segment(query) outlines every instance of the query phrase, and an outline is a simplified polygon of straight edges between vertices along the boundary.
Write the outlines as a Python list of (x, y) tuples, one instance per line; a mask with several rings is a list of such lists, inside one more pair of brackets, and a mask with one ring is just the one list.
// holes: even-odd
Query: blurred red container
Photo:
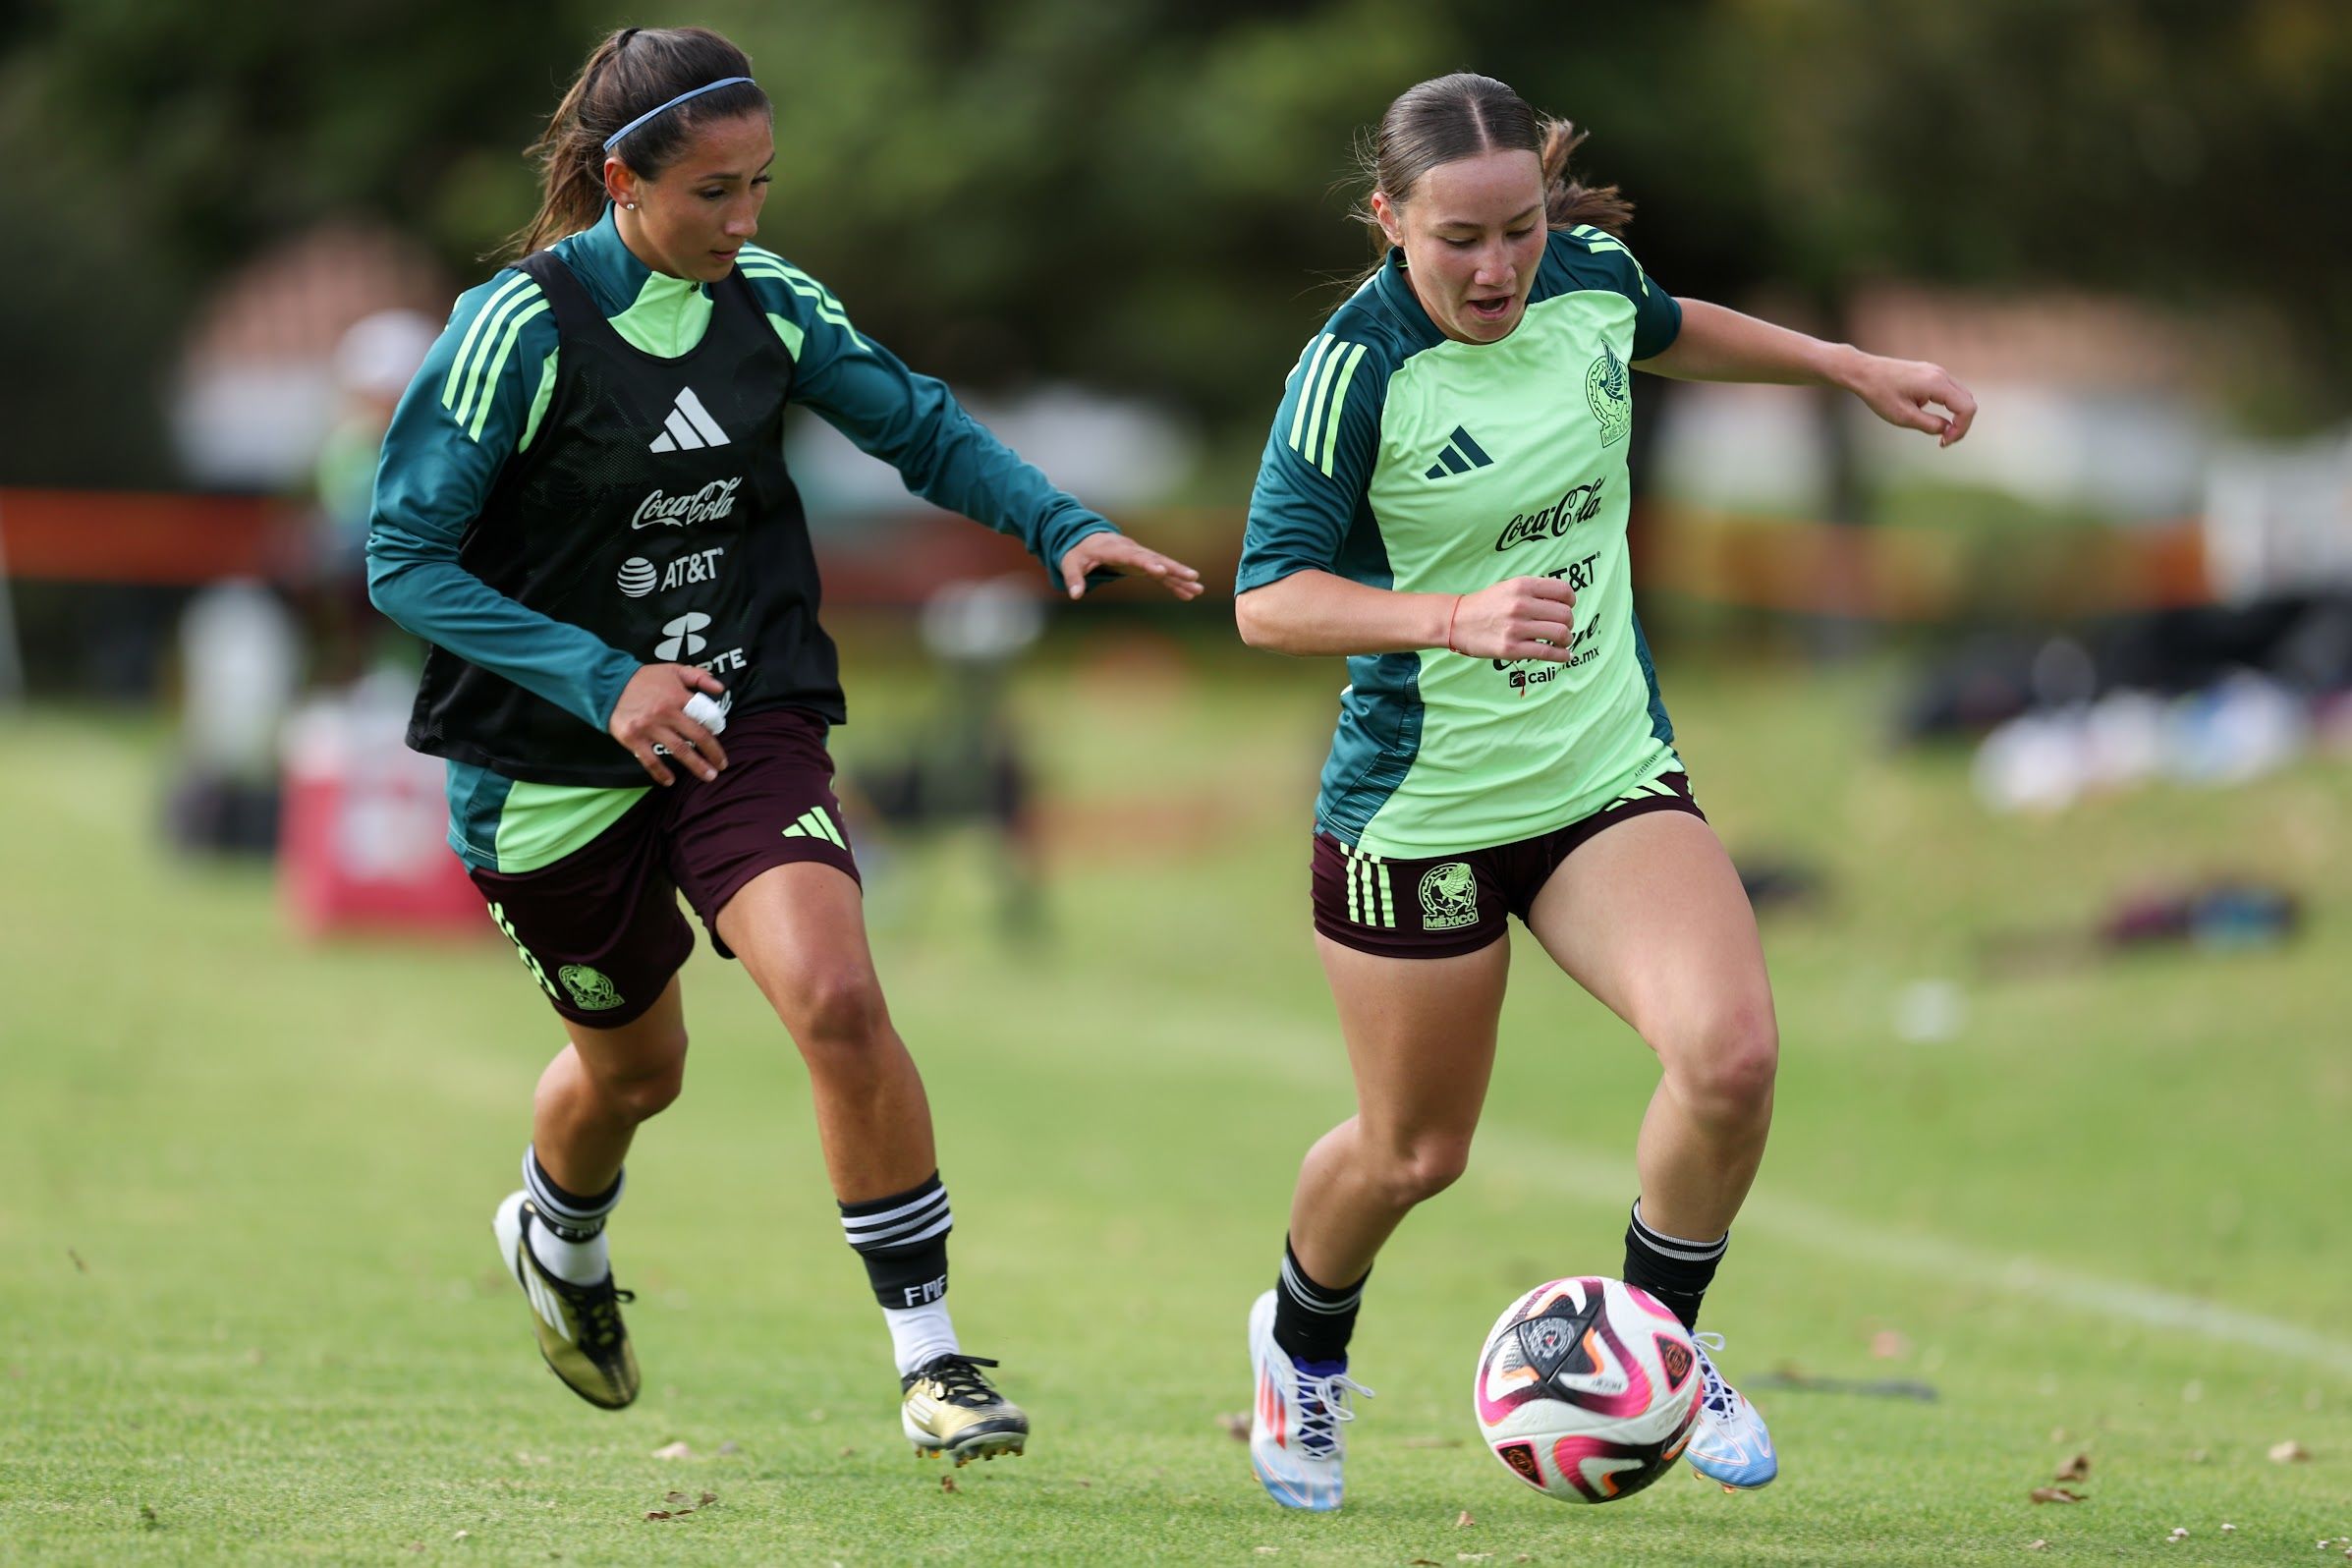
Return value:
[(481, 899), (446, 841), (447, 810), (442, 762), (407, 749), (401, 738), (406, 718), (406, 684), (370, 679), (348, 695), (314, 700), (296, 712), (283, 736), (284, 779), (278, 864), (282, 901), (297, 929), (313, 938), (356, 931), (485, 935), (492, 930)]

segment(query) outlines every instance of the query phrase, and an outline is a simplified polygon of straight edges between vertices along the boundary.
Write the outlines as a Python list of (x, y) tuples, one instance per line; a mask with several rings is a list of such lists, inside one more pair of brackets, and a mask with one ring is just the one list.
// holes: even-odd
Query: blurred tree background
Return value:
[(1867, 0), (1704, 0), (1571, 9), (1520, 0), (1335, 0), (1288, 5), (1207, 0), (885, 0), (788, 8), (731, 0), (627, 9), (576, 0), (486, 7), (453, 0), (217, 7), (181, 0), (54, 0), (1, 11), (0, 140), (12, 152), (8, 221), (0, 223), (1, 482), (169, 486), (176, 479), (158, 406), (191, 311), (212, 284), (266, 244), (331, 217), (382, 220), (429, 245), (461, 287), (534, 205), (534, 178), (520, 156), (594, 38), (611, 26), (703, 22), (745, 44), (778, 108), (779, 173), (761, 239), (828, 280), (864, 324), (920, 365), (971, 388), (1014, 389), (1049, 378), (1146, 392), (1179, 405), (1212, 438), (1203, 494), (1231, 500), (1246, 483), (1281, 375), (1371, 248), (1349, 219), (1352, 138), (1411, 82), (1460, 67), (1486, 71), (1593, 130), (1582, 171), (1622, 185), (1641, 206), (1631, 238), (1652, 273), (1680, 293), (1739, 300), (1769, 288), (1834, 314), (1851, 284), (1887, 275), (2015, 292), (2055, 284), (2126, 292), (2211, 321), (2247, 367), (2233, 399), (2249, 423), (2288, 431), (2339, 418), (2352, 392), (2352, 10), (2340, 0), (1985, 0), (1965, 6), (1885, 5)]

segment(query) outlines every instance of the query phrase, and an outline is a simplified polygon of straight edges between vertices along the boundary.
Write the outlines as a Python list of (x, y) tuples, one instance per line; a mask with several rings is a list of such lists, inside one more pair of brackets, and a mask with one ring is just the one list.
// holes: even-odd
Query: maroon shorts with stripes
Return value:
[(593, 1028), (615, 1028), (633, 1021), (652, 1005), (693, 949), (692, 929), (677, 906), (680, 893), (701, 919), (718, 953), (732, 958), (714, 924), (728, 901), (757, 874), (778, 865), (814, 860), (858, 877), (832, 780), (824, 721), (800, 709), (778, 708), (734, 717), (721, 735), (728, 765), (707, 785), (672, 763), (675, 785), (655, 788), (592, 842), (542, 868), (515, 874), (473, 870), (473, 879), (559, 1015)]
[(1438, 958), (1478, 951), (1506, 935), (1508, 915), (1525, 920), (1540, 888), (1575, 850), (1613, 823), (1652, 812), (1677, 811), (1705, 818), (1692, 794), (1687, 774), (1677, 771), (1658, 776), (1653, 792), (1623, 799), (1598, 812), (1537, 837), (1499, 846), (1430, 859), (1401, 859), (1364, 854), (1325, 831), (1315, 834), (1311, 891), (1316, 930), (1344, 946), (1384, 957)]

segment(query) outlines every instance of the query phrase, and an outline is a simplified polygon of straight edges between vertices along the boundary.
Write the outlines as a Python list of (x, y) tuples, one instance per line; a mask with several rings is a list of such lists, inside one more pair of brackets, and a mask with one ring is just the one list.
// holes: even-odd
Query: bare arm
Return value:
[(1474, 656), (1565, 662), (1573, 625), (1574, 591), (1563, 581), (1540, 577), (1515, 578), (1464, 595), (1400, 592), (1357, 583), (1327, 572), (1304, 570), (1240, 594), (1235, 615), (1244, 642), (1255, 647), (1297, 656), (1371, 654), (1439, 647)]
[(1851, 392), (1887, 422), (1936, 435), (1946, 447), (1966, 435), (1976, 412), (1975, 398), (1940, 366), (1924, 362), (1908, 362), (1868, 354), (1849, 345), (1831, 344), (1704, 301), (1684, 300), (1681, 332), (1666, 351), (1640, 364), (1640, 368), (1676, 379), (1829, 385)]

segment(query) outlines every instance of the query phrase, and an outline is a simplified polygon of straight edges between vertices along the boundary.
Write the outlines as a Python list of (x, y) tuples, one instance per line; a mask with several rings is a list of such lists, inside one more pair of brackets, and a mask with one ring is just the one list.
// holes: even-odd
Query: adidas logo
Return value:
[(1478, 444), (1464, 427), (1457, 425), (1439, 455), (1439, 460), (1427, 471), (1425, 477), (1433, 480), (1493, 465), (1493, 461)]
[(846, 842), (823, 808), (812, 808), (803, 813), (795, 823), (781, 830), (781, 836), (788, 837), (816, 838), (846, 849)]
[(664, 430), (650, 442), (649, 451), (656, 453), (697, 450), (730, 444), (730, 438), (711, 417), (692, 388), (681, 390), (664, 422)]

